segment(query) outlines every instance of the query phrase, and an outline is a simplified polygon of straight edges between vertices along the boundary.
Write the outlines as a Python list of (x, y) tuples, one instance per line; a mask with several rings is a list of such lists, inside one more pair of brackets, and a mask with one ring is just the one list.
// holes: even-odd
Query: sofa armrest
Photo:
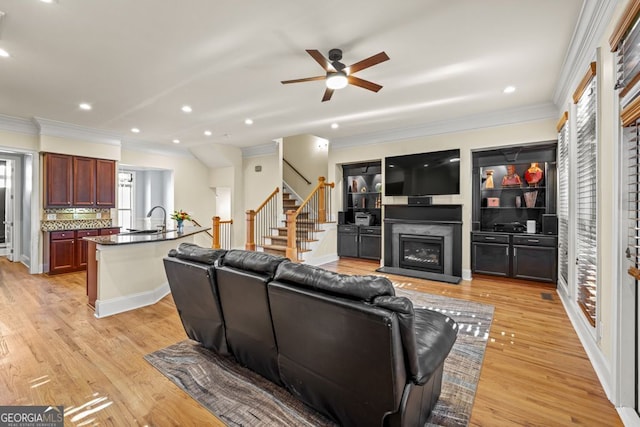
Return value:
[(410, 299), (403, 297), (383, 296), (377, 298), (373, 301), (375, 305), (395, 312), (398, 316), (400, 327), (400, 332), (406, 360), (412, 382), (419, 385), (425, 384), (442, 363), (450, 351), (456, 339), (458, 330), (457, 323), (446, 315), (430, 310), (418, 308), (414, 308)]

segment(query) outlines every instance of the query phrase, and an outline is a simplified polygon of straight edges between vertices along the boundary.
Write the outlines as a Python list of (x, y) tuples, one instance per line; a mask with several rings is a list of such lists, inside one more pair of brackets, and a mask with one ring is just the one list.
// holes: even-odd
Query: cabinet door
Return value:
[(555, 282), (557, 279), (557, 251), (555, 247), (525, 246), (519, 246), (515, 245), (513, 248), (513, 266), (514, 270), (513, 275), (516, 278), (542, 281)]
[(86, 237), (95, 236), (99, 235), (99, 230), (78, 230), (76, 233), (75, 252), (75, 265), (76, 269), (86, 269), (87, 264), (87, 260), (88, 242), (82, 238)]
[(100, 229), (99, 233), (101, 236), (108, 235), (115, 235), (120, 233), (120, 228), (102, 228), (104, 229)]
[(490, 274), (508, 277), (510, 273), (510, 267), (509, 244), (500, 244), (480, 243), (474, 242), (472, 245), (472, 257), (473, 273)]
[(116, 165), (115, 161), (111, 160), (97, 159), (96, 162), (96, 206), (103, 207), (115, 207), (116, 189)]
[(50, 241), (50, 260), (49, 273), (53, 274), (73, 271), (75, 267), (74, 259), (75, 253), (75, 240), (73, 237), (73, 232), (68, 233), (72, 238), (53, 240)]
[(381, 258), (381, 236), (372, 234), (359, 234), (359, 257), (362, 258), (378, 260)]
[(95, 197), (96, 181), (95, 177), (96, 165), (96, 160), (92, 158), (77, 157), (73, 157), (73, 206), (95, 206)]
[(358, 233), (338, 233), (338, 256), (351, 257), (358, 257)]
[(46, 193), (45, 198), (45, 203), (47, 207), (62, 206), (69, 207), (72, 203), (72, 182), (73, 170), (72, 157), (65, 155), (45, 153), (46, 183), (45, 189)]

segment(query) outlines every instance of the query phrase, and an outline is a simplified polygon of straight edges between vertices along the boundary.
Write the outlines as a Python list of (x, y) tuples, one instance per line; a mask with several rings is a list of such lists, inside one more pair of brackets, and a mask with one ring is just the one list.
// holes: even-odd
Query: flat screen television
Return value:
[(389, 157), (385, 158), (385, 196), (426, 196), (460, 194), (460, 149), (449, 150)]

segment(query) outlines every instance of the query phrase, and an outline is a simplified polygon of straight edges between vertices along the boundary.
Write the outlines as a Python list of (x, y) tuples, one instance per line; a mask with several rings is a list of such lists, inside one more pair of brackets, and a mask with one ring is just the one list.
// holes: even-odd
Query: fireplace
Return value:
[(408, 234), (399, 234), (399, 267), (402, 268), (414, 269), (442, 274), (444, 270), (443, 254), (444, 236), (431, 236)]
[(376, 271), (450, 283), (459, 283), (462, 275), (462, 205), (384, 205), (384, 247), (383, 266)]

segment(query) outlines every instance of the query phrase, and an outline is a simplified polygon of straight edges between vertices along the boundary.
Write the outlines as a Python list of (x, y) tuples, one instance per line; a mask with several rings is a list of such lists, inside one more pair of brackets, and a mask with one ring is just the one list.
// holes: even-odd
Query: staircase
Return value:
[[(256, 211), (247, 211), (247, 241), (245, 246), (246, 250), (261, 250), (268, 253), (287, 257), (298, 262), (304, 262), (305, 254), (312, 251), (314, 243), (318, 242), (317, 233), (324, 232), (323, 228), (327, 222), (327, 211), (330, 212), (331, 200), (331, 191), (334, 187), (334, 183), (326, 183), (324, 177), (320, 177), (317, 186), (302, 203), (289, 191), (282, 191), (282, 212), (275, 208), (279, 189), (274, 190), (271, 194)], [(286, 219), (282, 221), (282, 213)]]
[[(309, 219), (309, 212), (300, 212), (296, 220), (297, 226), (297, 235), (296, 242), (299, 256), (298, 261), (302, 263), (303, 259), (299, 257), (302, 253), (311, 251), (308, 248), (310, 243), (318, 240), (314, 238), (314, 233), (324, 231), (314, 229), (314, 221)], [(270, 243), (263, 246), (263, 251), (275, 255), (286, 256), (288, 237), (288, 230), (286, 220), (283, 220), (283, 225), (272, 230), (272, 234), (264, 236)], [(300, 207), (299, 201), (292, 197), (291, 193), (283, 191), (282, 196), (282, 203), (283, 213), (286, 218), (287, 211), (297, 211)]]

